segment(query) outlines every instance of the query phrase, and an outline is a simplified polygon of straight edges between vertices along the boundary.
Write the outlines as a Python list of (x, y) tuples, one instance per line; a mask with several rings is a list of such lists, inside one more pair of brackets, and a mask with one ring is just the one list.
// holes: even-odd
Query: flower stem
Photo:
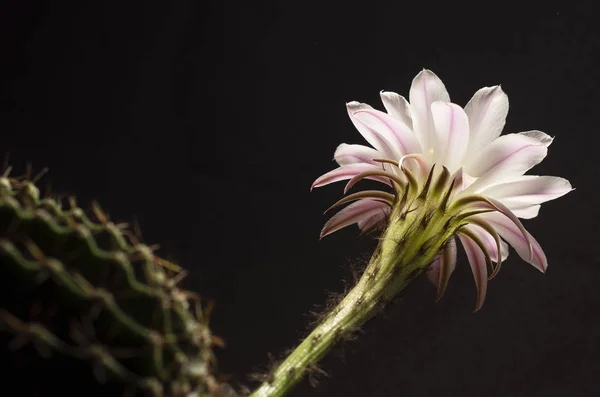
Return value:
[(434, 201), (418, 200), (409, 208), (405, 206), (397, 206), (390, 217), (390, 224), (380, 239), (379, 244), (368, 265), (357, 284), (325, 318), (275, 370), (264, 383), (249, 396), (252, 397), (282, 397), (294, 387), (325, 355), (336, 343), (351, 336), (355, 331), (371, 318), (388, 302), (402, 290), (416, 277), (424, 272), (453, 232), (454, 227), (448, 227), (450, 216)]
[[(317, 364), (337, 342), (349, 336), (369, 319), (375, 315), (382, 302), (381, 291), (366, 286), (367, 278), (363, 276), (360, 281), (336, 307), (326, 317), (279, 366), (271, 375), (269, 379), (250, 395), (253, 397), (276, 397), (283, 396), (293, 388), (306, 374), (312, 367)], [(407, 274), (400, 286), (401, 290), (410, 280)]]

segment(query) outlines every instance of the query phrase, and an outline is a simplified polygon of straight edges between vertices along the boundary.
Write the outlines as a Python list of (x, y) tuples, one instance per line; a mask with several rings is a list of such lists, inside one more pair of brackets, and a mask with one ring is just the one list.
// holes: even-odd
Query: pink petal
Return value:
[(538, 139), (520, 133), (518, 134), (510, 134), (501, 136), (485, 148), (473, 163), (468, 166), (466, 170), (469, 174), (479, 178), (467, 189), (472, 192), (478, 192), (491, 185), (496, 184), (504, 179), (512, 179), (521, 175), (543, 160), (547, 153), (547, 148), (546, 144)]
[(429, 279), (438, 289), (436, 301), (439, 301), (444, 294), (449, 280), (456, 266), (457, 253), (455, 241), (453, 237), (443, 248), (439, 255), (432, 263), (427, 273)]
[(388, 139), (378, 131), (360, 121), (353, 114), (359, 111), (373, 109), (370, 105), (352, 101), (346, 104), (348, 114), (353, 124), (359, 132), (369, 144), (387, 157), (391, 157), (392, 158), (396, 156), (395, 149)]
[[(316, 187), (321, 187), (342, 180), (348, 180), (361, 173), (368, 170), (381, 170), (381, 167), (375, 165), (360, 163), (350, 164), (339, 167), (321, 176), (314, 181), (311, 187), (311, 190)], [(382, 176), (368, 176), (367, 179), (375, 180), (391, 186), (389, 179)]]
[(402, 96), (398, 94), (393, 92), (381, 91), (380, 96), (387, 113), (399, 120), (409, 128), (412, 130), (413, 126), (412, 121), (410, 106), (407, 100)]
[(331, 218), (328, 221), (324, 226), (321, 232), (320, 239), (334, 232), (352, 224), (359, 222), (363, 222), (374, 216), (379, 216), (386, 211), (386, 207), (389, 211), (389, 207), (387, 204), (377, 201), (368, 199), (364, 199), (353, 203), (342, 209)]
[(413, 123), (413, 130), (421, 142), (423, 150), (426, 154), (430, 149), (435, 149), (434, 144), (435, 142), (432, 117), (430, 111), (432, 103), (436, 101), (444, 101), (448, 102), (450, 100), (449, 95), (442, 81), (430, 70), (424, 69), (413, 79), (409, 94), (409, 98)]
[(521, 258), (535, 267), (542, 272), (546, 271), (548, 265), (546, 256), (540, 245), (530, 233), (526, 231), (528, 239), (530, 241), (533, 253), (531, 260), (529, 258), (529, 245), (522, 232), (515, 224), (503, 215), (499, 213), (488, 213), (477, 216), (488, 221), (495, 228), (499, 235), (511, 245)]
[(433, 285), (437, 287), (439, 282), (440, 265), (440, 261), (441, 255), (438, 255), (438, 256), (431, 264), (429, 268), (426, 273), (428, 278)]
[(405, 183), (401, 176), (393, 172), (381, 169), (373, 170), (372, 169), (357, 175), (349, 180), (344, 188), (344, 195), (357, 183), (363, 179), (368, 178), (375, 177), (386, 178), (388, 181), (388, 183), (393, 183), (398, 185), (402, 187)]
[(386, 113), (373, 109), (362, 109), (355, 112), (351, 115), (361, 123), (371, 129), (385, 138), (391, 145), (397, 160), (401, 155), (420, 152), (421, 147), (413, 132), (406, 124)]
[(478, 311), (483, 305), (486, 296), (488, 279), (485, 255), (476, 243), (468, 237), (459, 233), (458, 236), (465, 250), (475, 281), (477, 292), (477, 300), (474, 312)]
[[(430, 265), (426, 273), (430, 281), (437, 287), (439, 283), (439, 276), (442, 257), (442, 252), (440, 251), (436, 257)], [(456, 243), (454, 239), (452, 239), (451, 242), (454, 246), (454, 250), (456, 247)]]
[(342, 198), (328, 208), (324, 213), (328, 213), (329, 211), (342, 205), (350, 203), (350, 202), (362, 199), (371, 199), (386, 203), (391, 207), (393, 205), (395, 197), (391, 194), (380, 190), (364, 190), (346, 196)]
[(469, 142), (469, 121), (465, 112), (460, 106), (448, 102), (436, 101), (431, 106), (431, 110), (435, 129), (436, 149), (433, 161), (438, 164), (446, 166), (450, 172), (455, 172), (461, 164)]
[(368, 218), (358, 221), (358, 227), (363, 233), (367, 233), (373, 230), (380, 224), (384, 221), (389, 214), (392, 209), (388, 206), (386, 207), (381, 207), (384, 209), (382, 211)]
[(421, 153), (416, 153), (412, 154), (409, 154), (401, 157), (398, 163), (399, 168), (403, 169), (405, 168), (409, 169), (412, 173), (420, 173), (421, 177), (426, 178), (430, 171), (430, 167), (423, 154)]
[(482, 190), (483, 195), (494, 198), (501, 201), (511, 209), (511, 202), (515, 207), (521, 203), (521, 207), (527, 204), (531, 205), (538, 204), (553, 200), (566, 194), (573, 190), (571, 185), (568, 180), (559, 177), (547, 176), (536, 176), (526, 175), (509, 182), (493, 185)]
[[(469, 230), (479, 238), (484, 244), (489, 255), (491, 260), (498, 263), (498, 251), (496, 242), (492, 235), (479, 226), (474, 224), (470, 224), (462, 227)], [(503, 241), (501, 241), (501, 257), (502, 261), (506, 260), (509, 254), (508, 245)]]
[(509, 105), (508, 98), (499, 85), (492, 87), (485, 87), (477, 91), (465, 107), (465, 111), (468, 116), (470, 128), (470, 137), (467, 155), (470, 158), (476, 157), (484, 147), (499, 137), (504, 127)]
[(374, 149), (366, 146), (354, 144), (348, 144), (342, 143), (337, 148), (333, 157), (340, 166), (358, 163), (364, 163), (376, 165), (380, 164), (372, 160), (383, 157), (381, 153)]
[[(505, 217), (518, 228), (525, 240), (525, 241), (529, 243), (529, 234), (515, 214), (501, 202), (493, 198), (479, 195), (468, 195), (455, 199), (452, 205), (455, 208), (461, 208), (463, 205), (467, 207), (483, 209), (487, 208), (492, 209)], [(532, 248), (530, 246), (528, 258), (532, 258), (534, 253)], [(458, 194), (461, 195), (464, 191)]]

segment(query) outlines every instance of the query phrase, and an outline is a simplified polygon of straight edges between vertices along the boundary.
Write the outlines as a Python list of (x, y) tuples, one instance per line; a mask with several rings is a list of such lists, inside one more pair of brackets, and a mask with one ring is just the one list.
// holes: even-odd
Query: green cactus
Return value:
[[(52, 368), (53, 360), (70, 360), (93, 375), (93, 391), (99, 395), (162, 396), (227, 396), (236, 394), (227, 384), (219, 382), (214, 375), (213, 345), (222, 343), (220, 339), (211, 334), (208, 324), (208, 307), (201, 308), (198, 295), (179, 288), (177, 284), (185, 273), (176, 265), (155, 256), (151, 247), (140, 243), (126, 225), (113, 224), (96, 204), (93, 208), (94, 221), (78, 208), (73, 198), (65, 208), (55, 198), (41, 198), (38, 189), (30, 178), (12, 178), (0, 176), (0, 336), (9, 337), (8, 350), (13, 357), (33, 346), (39, 354), (25, 356), (40, 358), (34, 368)], [(64, 384), (72, 382), (73, 373), (64, 373)]]

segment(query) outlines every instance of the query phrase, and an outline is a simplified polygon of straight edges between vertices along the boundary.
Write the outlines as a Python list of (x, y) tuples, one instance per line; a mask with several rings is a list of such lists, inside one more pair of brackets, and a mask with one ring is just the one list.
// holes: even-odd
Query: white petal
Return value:
[(508, 206), (516, 217), (523, 219), (531, 219), (537, 217), (539, 213), (541, 206), (539, 205), (528, 205), (520, 207), (514, 206), (511, 207), (510, 202)]
[(395, 150), (389, 140), (378, 131), (366, 125), (355, 117), (354, 113), (361, 110), (365, 110), (374, 109), (369, 105), (356, 102), (350, 102), (346, 104), (348, 114), (353, 124), (366, 141), (372, 146), (387, 157), (392, 158), (396, 156)]
[[(484, 243), (491, 260), (498, 263), (498, 251), (496, 242), (493, 236), (489, 233), (479, 226), (471, 224), (462, 227), (469, 230), (473, 233)], [(500, 242), (501, 250), (501, 257), (502, 261), (506, 260), (509, 253), (508, 246), (505, 242), (501, 240)]]
[(499, 213), (489, 213), (478, 216), (489, 222), (496, 230), (500, 236), (512, 246), (521, 258), (535, 267), (542, 272), (545, 272), (547, 265), (547, 259), (543, 250), (540, 245), (531, 234), (527, 232), (533, 251), (533, 256), (531, 261), (529, 261), (529, 247), (522, 233), (516, 225), (506, 217)]
[(411, 129), (413, 128), (411, 115), (410, 106), (407, 100), (402, 96), (396, 93), (392, 92), (385, 91), (381, 91), (380, 96), (387, 113), (399, 120)]
[(345, 227), (358, 222), (362, 222), (374, 216), (377, 216), (385, 212), (386, 208), (390, 208), (387, 204), (368, 199), (364, 199), (353, 203), (344, 208), (334, 215), (324, 226), (321, 232), (321, 238)]
[(563, 178), (550, 176), (544, 176), (526, 175), (509, 182), (493, 185), (481, 191), (483, 195), (497, 199), (501, 201), (510, 208), (512, 203), (515, 208), (520, 204), (525, 205), (541, 204), (548, 201), (553, 200), (566, 194), (573, 190), (569, 181)]
[(478, 311), (482, 306), (485, 300), (487, 289), (488, 278), (486, 262), (484, 253), (475, 242), (468, 237), (459, 233), (459, 238), (465, 250), (475, 281), (477, 292), (477, 299), (476, 306), (474, 311)]
[(451, 173), (455, 172), (461, 164), (469, 142), (469, 121), (465, 112), (460, 106), (447, 102), (436, 101), (431, 105), (431, 109), (434, 125), (436, 142), (434, 156), (434, 162), (440, 165), (445, 165)]
[(434, 142), (434, 138), (433, 123), (430, 109), (433, 102), (438, 101), (444, 101), (448, 102), (450, 100), (449, 95), (443, 83), (434, 73), (429, 70), (424, 69), (413, 79), (409, 94), (410, 105), (413, 124), (413, 129), (418, 138), (421, 142), (424, 153), (426, 153), (431, 149), (435, 149)]
[(399, 120), (384, 112), (373, 109), (363, 109), (355, 112), (351, 115), (359, 122), (384, 138), (390, 143), (397, 161), (402, 155), (421, 152), (420, 144), (414, 135), (413, 131), (407, 126)]
[(521, 132), (520, 134), (530, 137), (537, 140), (543, 144), (547, 147), (549, 147), (553, 141), (555, 139), (548, 135), (543, 132), (536, 130), (533, 130), (529, 131)]
[(451, 197), (455, 196), (458, 192), (462, 191), (470, 182), (468, 179), (468, 175), (465, 174), (464, 169), (462, 167), (452, 174), (450, 180), (455, 182), (454, 183), (454, 190), (455, 190), (451, 195)]
[(472, 164), (466, 169), (467, 173), (478, 178), (474, 183), (467, 188), (470, 192), (479, 192), (486, 187), (500, 183), (507, 179), (513, 179), (520, 176), (543, 160), (547, 153), (547, 147), (545, 143), (539, 139), (520, 133), (516, 134), (509, 134), (501, 136), (486, 147)]
[(494, 87), (485, 87), (477, 91), (465, 107), (465, 111), (469, 118), (470, 132), (470, 139), (467, 154), (467, 160), (464, 164), (468, 164), (468, 160), (474, 157), (486, 146), (500, 136), (504, 127), (509, 105), (507, 96), (502, 90), (499, 85)]
[(375, 149), (362, 145), (341, 143), (337, 148), (334, 155), (334, 158), (339, 165), (343, 165), (359, 163), (364, 163), (378, 165), (379, 163), (374, 162), (373, 159), (385, 157)]
[(560, 197), (573, 190), (571, 185), (566, 179), (550, 176), (525, 175), (508, 182), (491, 186), (483, 190), (482, 194), (488, 197), (494, 198), (500, 201), (510, 209), (518, 217), (524, 219), (529, 219), (534, 218), (538, 215), (540, 208), (540, 204)]

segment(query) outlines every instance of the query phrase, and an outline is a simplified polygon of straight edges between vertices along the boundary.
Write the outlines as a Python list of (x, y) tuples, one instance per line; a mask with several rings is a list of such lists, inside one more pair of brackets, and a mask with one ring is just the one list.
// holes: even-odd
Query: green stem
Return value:
[(401, 222), (392, 222), (381, 238), (378, 248), (358, 283), (347, 295), (278, 367), (260, 387), (253, 392), (249, 397), (278, 397), (286, 394), (313, 368), (337, 342), (349, 336), (371, 318), (391, 299), (427, 268), (451, 234), (451, 230), (446, 227), (449, 217), (444, 211), (440, 211), (435, 202), (430, 205), (423, 201), (418, 203), (408, 211), (406, 207), (396, 207), (390, 218)]
[[(250, 397), (276, 397), (283, 396), (293, 388), (304, 376), (310, 368), (318, 363), (337, 342), (351, 334), (368, 320), (375, 315), (381, 303), (381, 291), (375, 291), (371, 288), (366, 287), (365, 276), (360, 281), (337, 306), (301, 343), (279, 366), (268, 381), (264, 382)], [(410, 280), (407, 274), (400, 289), (406, 286)]]

